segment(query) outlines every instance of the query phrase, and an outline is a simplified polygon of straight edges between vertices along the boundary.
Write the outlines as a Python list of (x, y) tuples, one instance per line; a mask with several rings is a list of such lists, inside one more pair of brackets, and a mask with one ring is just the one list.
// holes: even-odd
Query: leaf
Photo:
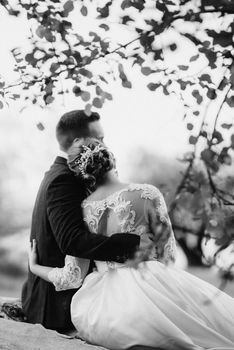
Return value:
[(89, 92), (87, 91), (82, 91), (81, 96), (82, 100), (86, 102), (90, 99), (91, 96)]
[(44, 37), (46, 28), (42, 25), (41, 25), (36, 29), (36, 33), (38, 37), (43, 38)]
[(78, 70), (78, 73), (90, 79), (93, 77), (92, 71), (91, 73), (89, 70), (88, 70), (84, 68), (82, 68)]
[(55, 37), (52, 32), (48, 29), (46, 29), (44, 33), (44, 35), (45, 39), (49, 42), (54, 42), (56, 38)]
[(158, 83), (149, 83), (147, 86), (150, 91), (154, 91), (162, 84)]
[(103, 30), (107, 31), (109, 30), (109, 26), (103, 23), (104, 24), (99, 25), (99, 27), (105, 29)]
[(134, 1), (132, 2), (132, 6), (136, 8), (140, 11), (142, 11), (144, 8), (145, 0), (137, 0), (139, 1)]
[(213, 83), (212, 82), (210, 75), (206, 74), (202, 74), (200, 77), (201, 82), (202, 81), (205, 81), (209, 83)]
[(50, 104), (54, 101), (54, 97), (52, 95), (48, 95), (45, 99), (45, 103), (48, 104)]
[(214, 158), (216, 154), (215, 152), (209, 149), (204, 149), (201, 153), (201, 157), (204, 161), (208, 162), (213, 161)]
[(189, 67), (184, 65), (178, 65), (178, 68), (183, 71), (189, 70), (188, 69)]
[(37, 60), (35, 59), (33, 54), (31, 53), (32, 54), (28, 54), (25, 56), (25, 60), (34, 67), (36, 66), (37, 62)]
[(196, 116), (197, 116), (201, 113), (199, 111), (195, 111), (192, 113)]
[(40, 122), (36, 125), (39, 130), (42, 131), (45, 129), (44, 125)]
[(100, 86), (97, 85), (96, 88), (96, 93), (97, 95), (101, 95), (103, 92), (103, 91)]
[(130, 81), (126, 80), (127, 81), (122, 81), (122, 86), (126, 88), (132, 88), (132, 83)]
[(163, 57), (163, 52), (160, 48), (159, 50), (154, 50), (154, 60), (158, 60), (161, 59), (162, 61)]
[(167, 97), (169, 95), (169, 91), (167, 90), (166, 86), (163, 86), (163, 92)]
[(102, 100), (96, 97), (97, 98), (94, 98), (92, 102), (93, 106), (95, 106), (97, 108), (102, 108), (103, 103)]
[(13, 98), (15, 99), (20, 98), (20, 94), (13, 94)]
[(129, 0), (124, 0), (121, 5), (121, 7), (124, 11), (127, 8), (134, 7), (140, 11), (142, 11), (144, 8), (145, 0), (139, 0), (135, 1)]
[(83, 16), (87, 16), (88, 12), (88, 11), (87, 7), (83, 5), (80, 10), (80, 11)]
[(192, 56), (189, 61), (192, 62), (196, 61), (199, 57), (201, 55), (198, 54), (193, 56)]
[(204, 131), (204, 130), (200, 132), (200, 136), (205, 137), (203, 138), (207, 138), (208, 135), (206, 131)]
[(142, 74), (144, 74), (146, 76), (151, 75), (149, 74), (153, 73), (155, 72), (149, 67), (142, 67), (141, 70)]
[(175, 51), (177, 49), (177, 45), (174, 43), (172, 44), (170, 44), (169, 47), (171, 51)]
[(216, 172), (219, 170), (219, 162), (218, 164), (216, 157), (217, 159), (217, 153), (213, 151), (210, 149), (204, 149), (201, 153), (201, 158), (209, 168)]
[(123, 65), (121, 64), (118, 65), (119, 72), (119, 76), (122, 82), (122, 86), (126, 88), (131, 88), (132, 86), (131, 82), (128, 79), (124, 71)]
[(85, 111), (84, 109), (86, 115), (89, 116), (91, 115), (92, 111), (91, 110), (92, 106), (89, 102), (85, 107)]
[(145, 50), (150, 49), (151, 49), (151, 45), (155, 39), (155, 36), (153, 35), (149, 35), (149, 33), (145, 33), (141, 35), (140, 40), (141, 45), (143, 46)]
[(132, 0), (124, 0), (121, 5), (121, 7), (124, 11), (127, 7), (128, 8), (132, 6), (131, 1)]
[(107, 100), (113, 100), (113, 98), (111, 94), (106, 92), (105, 91), (104, 96)]
[(135, 59), (132, 65), (133, 66), (136, 64), (140, 65), (140, 66), (144, 63), (144, 59), (137, 54), (133, 56), (135, 57)]
[(194, 127), (193, 124), (189, 123), (187, 125), (187, 129), (191, 131), (193, 128)]
[(107, 84), (108, 84), (108, 81), (101, 75), (99, 75), (99, 78), (104, 82)]
[(202, 100), (203, 102), (203, 97), (201, 96), (199, 91), (198, 90), (194, 90), (193, 89), (192, 94), (196, 99), (198, 104), (201, 104)]
[(234, 134), (232, 134), (231, 137), (231, 148), (234, 149)]
[(0, 103), (0, 109), (3, 109), (4, 107), (3, 103), (2, 102), (1, 100)]
[(198, 139), (198, 138), (192, 135), (189, 137), (189, 143), (193, 145), (195, 145), (197, 143)]
[(207, 97), (212, 100), (216, 99), (217, 95), (216, 90), (214, 89), (208, 89), (207, 93)]
[(60, 67), (58, 63), (52, 63), (50, 67), (51, 74), (52, 73), (53, 73)]
[(165, 0), (166, 5), (177, 6), (177, 3), (169, 0)]
[(74, 10), (74, 5), (72, 0), (68, 0), (64, 5), (63, 7), (66, 12), (70, 12)]
[(223, 123), (222, 125), (221, 123), (221, 127), (225, 129), (229, 129), (228, 130), (234, 125), (232, 124)]
[(122, 24), (126, 25), (129, 21), (134, 21), (132, 18), (127, 15), (125, 16), (124, 16), (121, 18), (122, 22)]
[(230, 73), (231, 71), (230, 81), (233, 89), (234, 85), (234, 64), (232, 64), (231, 66)]
[(76, 95), (74, 96), (81, 96), (82, 92), (83, 92), (79, 86), (74, 86), (72, 91), (74, 91), (72, 92)]
[(221, 164), (230, 165), (232, 164), (232, 160), (231, 156), (228, 153), (228, 148), (226, 147), (224, 147), (218, 157), (218, 160)]
[(218, 144), (222, 142), (223, 141), (223, 137), (221, 133), (218, 131), (216, 129), (213, 133), (212, 138), (212, 143), (214, 144)]
[(97, 7), (97, 12), (98, 12), (101, 14), (97, 17), (100, 18), (105, 18), (109, 16), (109, 7), (112, 3), (112, 1), (110, 1), (106, 3), (104, 7), (100, 8), (101, 7)]
[(234, 107), (234, 96), (229, 96), (231, 97), (226, 98), (226, 102), (230, 107)]

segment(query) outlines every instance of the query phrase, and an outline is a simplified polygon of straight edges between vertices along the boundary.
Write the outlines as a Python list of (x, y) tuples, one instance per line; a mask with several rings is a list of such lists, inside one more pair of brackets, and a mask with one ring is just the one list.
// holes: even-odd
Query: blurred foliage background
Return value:
[[(181, 249), (181, 265), (199, 267), (199, 273), (206, 271), (205, 276), (208, 281), (217, 266), (221, 280), (212, 283), (228, 283), (232, 289), (234, 258), (234, 216), (233, 163), (234, 135), (233, 131), (234, 83), (233, 45), (234, 29), (234, 7), (232, 1), (226, 0), (133, 0), (115, 1), (67, 0), (40, 1), (16, 0), (0, 0), (2, 30), (1, 38), (9, 52), (3, 56), (0, 74), (1, 143), (0, 208), (0, 292), (17, 293), (27, 265), (25, 252), (33, 203), (40, 180), (56, 154), (56, 146), (54, 138), (54, 126), (62, 112), (75, 108), (84, 108), (88, 116), (91, 110), (100, 111), (107, 134), (107, 142), (113, 150), (119, 162), (120, 175), (128, 181), (148, 182), (158, 186), (166, 197), (176, 237)], [(3, 32), (12, 32), (10, 44)], [(15, 279), (7, 279), (11, 274)]]

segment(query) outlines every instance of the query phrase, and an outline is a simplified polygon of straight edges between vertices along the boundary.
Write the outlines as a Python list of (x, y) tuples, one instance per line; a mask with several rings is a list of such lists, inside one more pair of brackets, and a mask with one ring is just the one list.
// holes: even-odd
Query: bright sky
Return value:
[[(173, 98), (166, 98), (164, 95), (150, 92), (145, 86), (146, 85), (144, 77), (135, 70), (129, 70), (128, 74), (133, 83), (133, 89), (130, 90), (122, 88), (119, 83), (114, 83), (109, 86), (109, 90), (114, 94), (114, 102), (108, 102), (100, 112), (103, 118), (103, 123), (106, 133), (106, 137), (116, 151), (119, 147), (119, 139), (121, 135), (121, 149), (125, 154), (127, 145), (129, 150), (137, 144), (152, 148), (161, 150), (162, 143), (165, 145), (163, 153), (166, 156), (173, 156), (184, 148), (184, 144), (186, 137), (182, 120), (183, 111), (178, 101)], [(28, 21), (21, 19), (9, 17), (1, 13), (0, 18), (0, 43), (1, 50), (0, 61), (0, 73), (10, 81), (14, 81), (18, 76), (13, 72), (14, 60), (10, 52), (11, 49), (17, 46), (25, 46), (27, 43), (27, 36), (29, 28)], [(34, 122), (42, 120), (50, 127), (51, 122), (47, 120), (50, 113), (52, 120), (54, 114), (56, 119), (65, 111), (78, 107), (79, 100), (70, 95), (65, 101), (65, 106), (55, 104), (49, 110), (43, 111), (35, 107), (29, 111), (24, 111), (20, 116), (26, 123), (31, 124), (32, 114)], [(15, 118), (17, 113), (17, 109), (13, 103), (9, 108), (1, 112), (1, 116), (8, 114), (8, 118)], [(81, 22), (82, 16), (79, 20), (79, 25), (85, 32), (87, 24)], [(119, 28), (116, 28), (116, 32), (119, 36)], [(7, 31), (7, 35), (2, 34)]]

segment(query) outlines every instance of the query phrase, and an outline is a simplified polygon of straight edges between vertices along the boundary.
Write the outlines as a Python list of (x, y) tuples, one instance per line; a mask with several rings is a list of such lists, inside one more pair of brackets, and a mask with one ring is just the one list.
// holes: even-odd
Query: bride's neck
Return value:
[(112, 169), (112, 170), (106, 173), (103, 183), (103, 185), (107, 186), (108, 185), (114, 185), (120, 183), (120, 182), (117, 176), (116, 171)]

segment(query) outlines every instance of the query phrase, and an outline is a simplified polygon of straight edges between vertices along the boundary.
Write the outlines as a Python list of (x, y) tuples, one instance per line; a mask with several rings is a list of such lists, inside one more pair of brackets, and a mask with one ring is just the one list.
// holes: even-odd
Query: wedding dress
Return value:
[[(83, 202), (84, 219), (91, 232), (109, 235), (118, 232), (132, 232), (142, 235), (151, 232), (158, 236), (157, 225), (161, 223), (166, 227), (163, 234), (159, 235), (156, 247), (148, 261), (140, 264), (137, 269), (120, 263), (96, 261), (97, 271), (90, 274), (84, 279), (82, 287), (77, 291), (72, 300), (71, 307), (71, 317), (80, 337), (90, 343), (102, 346), (108, 349), (125, 349), (138, 345), (170, 350), (194, 349), (234, 350), (234, 299), (206, 282), (174, 266), (169, 262), (175, 260), (176, 250), (176, 244), (166, 206), (162, 195), (158, 189), (151, 185), (131, 185), (109, 196), (103, 200), (93, 201), (88, 199)], [(82, 271), (87, 271), (88, 261), (72, 257), (67, 257), (65, 267), (61, 269), (53, 269), (49, 276), (58, 291), (68, 288), (76, 288), (82, 284)]]

